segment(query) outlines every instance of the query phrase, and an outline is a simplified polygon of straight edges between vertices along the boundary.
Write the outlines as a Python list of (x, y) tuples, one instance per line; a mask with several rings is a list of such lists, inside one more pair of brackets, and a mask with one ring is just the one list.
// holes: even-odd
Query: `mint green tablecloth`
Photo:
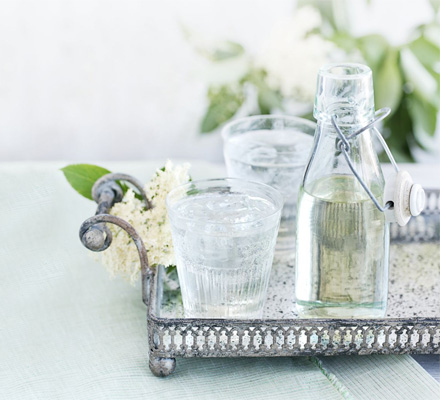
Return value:
[[(79, 196), (68, 186), (58, 168), (65, 164), (19, 164), (0, 165), (0, 399), (231, 399), (440, 399), (440, 385), (409, 356), (388, 356), (336, 357), (314, 360), (306, 358), (252, 359), (178, 359), (176, 372), (168, 378), (160, 379), (150, 375), (147, 359), (148, 351), (145, 308), (141, 301), (140, 290), (120, 280), (109, 280), (104, 269), (94, 262), (77, 237), (80, 222), (94, 213), (95, 205)], [(102, 163), (109, 169), (133, 174), (143, 181), (150, 176), (159, 163)], [(192, 174), (194, 178), (221, 176), (224, 169), (207, 164), (195, 163)]]

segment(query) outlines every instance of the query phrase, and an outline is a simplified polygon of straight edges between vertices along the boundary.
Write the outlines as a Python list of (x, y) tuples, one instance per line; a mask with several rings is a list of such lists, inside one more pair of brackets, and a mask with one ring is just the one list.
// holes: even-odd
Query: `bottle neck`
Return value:
[[(345, 175), (354, 176), (340, 147), (341, 138), (329, 119), (320, 119), (318, 121), (312, 153), (304, 175), (303, 184), (305, 190), (313, 186), (314, 182), (326, 176), (335, 175)], [(356, 170), (370, 188), (375, 187), (379, 188), (379, 191), (383, 190), (384, 182), (382, 171), (375, 151), (374, 150), (370, 130), (367, 130), (362, 133), (349, 139), (350, 148), (347, 152)], [(339, 126), (342, 132), (346, 137), (362, 128), (366, 124), (358, 124), (349, 126)], [(359, 185), (358, 189), (362, 191), (365, 190)]]
[[(347, 137), (358, 131), (368, 124), (372, 120), (365, 118), (360, 118), (356, 120), (356, 123), (341, 123), (339, 119), (337, 120), (337, 124), (341, 132)], [(321, 118), (317, 120), (317, 124), (318, 130), (326, 135), (330, 136), (335, 135), (333, 136), (340, 137), (334, 126), (330, 118)]]
[(335, 117), (341, 130), (356, 130), (361, 128), (373, 120), (375, 115), (374, 107), (364, 110), (361, 109), (334, 104), (323, 112), (315, 109), (314, 112), (314, 116), (319, 123), (332, 125), (331, 118)]

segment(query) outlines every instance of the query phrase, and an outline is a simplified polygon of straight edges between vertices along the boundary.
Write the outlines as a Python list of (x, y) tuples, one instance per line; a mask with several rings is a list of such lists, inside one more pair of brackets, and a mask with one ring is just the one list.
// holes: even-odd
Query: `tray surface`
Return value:
[[(440, 325), (440, 190), (426, 190), (426, 206), (422, 214), (414, 218), (405, 226), (401, 227), (394, 223), (390, 225), (390, 234), (391, 238), (389, 272), (389, 289), (387, 311), (385, 319), (398, 318), (406, 319), (408, 323), (415, 318), (422, 318), (437, 319)], [(294, 250), (291, 255), (282, 258), (276, 257), (272, 268), (263, 319), (280, 320), (294, 319), (298, 317), (296, 310), (294, 292), (295, 267)], [(155, 309), (155, 316), (171, 320), (184, 318), (182, 303), (178, 301), (162, 304), (160, 300)]]
[[(436, 241), (428, 243), (395, 243), (390, 246), (390, 270), (388, 304), (386, 318), (406, 318), (410, 319), (415, 317), (430, 318), (440, 318), (440, 242)], [(263, 319), (275, 319), (280, 320), (298, 318), (295, 305), (294, 288), (294, 279), (295, 275), (294, 258), (284, 259), (275, 259), (272, 269), (268, 292)], [(175, 302), (171, 305), (163, 304), (158, 316), (169, 319), (178, 318), (183, 318), (183, 310), (180, 302)]]

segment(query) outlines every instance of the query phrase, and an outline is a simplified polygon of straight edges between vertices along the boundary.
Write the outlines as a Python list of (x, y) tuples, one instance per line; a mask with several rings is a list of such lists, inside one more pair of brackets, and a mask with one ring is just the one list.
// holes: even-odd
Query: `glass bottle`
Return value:
[[(300, 317), (361, 318), (379, 318), (385, 316), (388, 288), (389, 226), (384, 213), (378, 209), (349, 166), (346, 156), (348, 155), (357, 173), (378, 201), (383, 205), (384, 195), (384, 177), (371, 139), (371, 128), (353, 137), (349, 137), (371, 122), (375, 117), (374, 96), (371, 70), (366, 66), (358, 64), (334, 64), (323, 67), (319, 72), (314, 110), (314, 115), (318, 122), (311, 154), (300, 189), (298, 204), (296, 257), (296, 295), (297, 307)], [(344, 144), (340, 134), (345, 136), (347, 145), (344, 152)], [(334, 123), (340, 128), (339, 134)]]

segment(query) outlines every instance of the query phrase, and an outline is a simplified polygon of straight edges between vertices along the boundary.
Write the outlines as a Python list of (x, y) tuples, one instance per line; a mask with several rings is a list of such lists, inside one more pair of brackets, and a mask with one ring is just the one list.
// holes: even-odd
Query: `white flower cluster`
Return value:
[(338, 48), (332, 43), (324, 39), (319, 34), (308, 33), (321, 25), (322, 21), (319, 12), (311, 6), (306, 6), (297, 10), (294, 16), (285, 19), (279, 22), (268, 38), (263, 44), (261, 51), (256, 60), (257, 66), (263, 68), (267, 73), (268, 84), (274, 89), (280, 90), (284, 97), (293, 98), (298, 101), (309, 102), (313, 101), (316, 88), (316, 78), (319, 68), (331, 60), (331, 56), (338, 52)]
[[(175, 264), (170, 225), (168, 220), (165, 199), (170, 190), (181, 184), (187, 183), (190, 179), (188, 172), (191, 165), (187, 164), (175, 166), (168, 160), (164, 168), (157, 170), (150, 182), (146, 184), (144, 190), (154, 206), (149, 210), (145, 210), (145, 204), (135, 197), (133, 190), (129, 189), (120, 203), (116, 203), (112, 208), (111, 213), (123, 219), (133, 226), (144, 242), (146, 247), (150, 266), (161, 264), (167, 266)], [(121, 275), (129, 279), (132, 284), (139, 278), (140, 265), (138, 253), (135, 245), (126, 232), (117, 226), (108, 224), (113, 236), (113, 240), (111, 246), (101, 254), (101, 261), (108, 270), (111, 276)]]

